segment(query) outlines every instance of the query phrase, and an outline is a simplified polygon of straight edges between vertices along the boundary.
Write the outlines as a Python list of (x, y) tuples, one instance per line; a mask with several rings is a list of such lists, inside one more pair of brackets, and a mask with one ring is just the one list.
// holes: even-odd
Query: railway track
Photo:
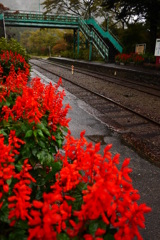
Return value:
[[(101, 87), (97, 88), (96, 87), (96, 91), (90, 86), (92, 82), (84, 84), (84, 81), (75, 80), (75, 76), (72, 75), (68, 68), (60, 66), (56, 66), (57, 70), (55, 72), (55, 66), (47, 62), (36, 60), (31, 60), (31, 63), (37, 70), (51, 79), (53, 78), (53, 75), (58, 77), (62, 77), (63, 87), (78, 97), (86, 102), (96, 110), (91, 114), (94, 114), (102, 121), (106, 123), (109, 127), (116, 131), (120, 133), (123, 140), (136, 149), (139, 153), (158, 166), (160, 166), (159, 160), (160, 148), (160, 123), (159, 116), (156, 111), (155, 115), (142, 110), (138, 107), (136, 108), (132, 106), (132, 104), (124, 102), (117, 97), (115, 99), (109, 96), (103, 95), (104, 85), (106, 83), (103, 79), (101, 82)], [(152, 94), (152, 98), (156, 98), (156, 101), (160, 100), (158, 96)], [(130, 88), (129, 92), (130, 91), (138, 91), (137, 89)], [(95, 74), (92, 78), (93, 83), (96, 77), (95, 78)], [(81, 74), (86, 76), (86, 73), (77, 73)], [(142, 92), (139, 91), (139, 95), (140, 93), (142, 96)], [(149, 94), (145, 92), (144, 95)], [(158, 109), (158, 106), (155, 107)], [(129, 89), (129, 85), (127, 88)], [(128, 101), (129, 103), (129, 96)]]
[[(74, 72), (76, 72), (84, 74), (91, 77), (97, 77), (99, 80), (106, 81), (122, 86), (137, 90), (143, 93), (147, 93), (151, 95), (160, 97), (160, 87), (152, 85), (139, 82), (130, 80), (123, 79), (108, 75), (109, 74), (103, 73), (103, 74), (99, 72), (97, 73), (94, 71), (83, 69), (76, 67), (74, 69)], [(38, 61), (40, 61), (44, 63), (50, 64), (53, 66), (61, 67), (70, 71), (71, 71), (71, 66), (65, 64), (55, 63), (56, 62), (41, 59)], [(115, 70), (115, 74), (116, 76), (116, 72)]]

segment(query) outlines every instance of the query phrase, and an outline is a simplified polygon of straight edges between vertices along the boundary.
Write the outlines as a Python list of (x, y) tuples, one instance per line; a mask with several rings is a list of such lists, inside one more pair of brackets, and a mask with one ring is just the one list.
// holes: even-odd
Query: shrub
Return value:
[(0, 54), (4, 51), (9, 51), (9, 52), (11, 51), (13, 53), (19, 54), (23, 57), (24, 57), (25, 60), (28, 64), (29, 58), (29, 56), (26, 51), (25, 48), (22, 47), (16, 40), (12, 38), (9, 40), (8, 40), (5, 38), (0, 38)]
[(156, 57), (154, 55), (147, 53), (143, 55), (144, 59), (144, 62), (147, 63), (153, 63), (153, 65), (156, 61)]
[(2, 49), (0, 56), (0, 64), (3, 70), (3, 76), (5, 76), (5, 77), (9, 75), (10, 70), (13, 65), (14, 67), (14, 69), (17, 74), (18, 70), (22, 70), (23, 71), (25, 75), (29, 76), (29, 66), (27, 62), (26, 62), (24, 57), (23, 57), (19, 54), (15, 53), (17, 52), (13, 53), (12, 51), (7, 51), (9, 50), (3, 51)]
[(115, 61), (121, 62), (125, 64), (132, 62), (136, 64), (142, 64), (144, 61), (144, 57), (142, 55), (135, 53), (131, 53), (129, 54), (119, 54), (115, 56)]

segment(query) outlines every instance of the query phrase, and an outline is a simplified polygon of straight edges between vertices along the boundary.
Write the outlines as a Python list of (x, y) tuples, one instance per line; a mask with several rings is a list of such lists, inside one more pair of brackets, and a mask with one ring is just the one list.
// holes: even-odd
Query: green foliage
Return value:
[(21, 34), (21, 38), (20, 40), (21, 44), (25, 47), (30, 54), (39, 55), (44, 55), (42, 56), (49, 55), (50, 55), (51, 52), (53, 47), (61, 40), (63, 35), (63, 31), (59, 30), (51, 29), (38, 29), (40, 30), (32, 31), (26, 31)]
[(66, 14), (68, 14), (68, 12), (84, 17), (89, 17), (89, 16), (91, 13), (95, 15), (99, 10), (99, 7), (101, 3), (99, 0), (97, 0), (91, 1), (93, 0), (88, 1), (82, 0), (84, 1), (71, 0), (67, 1), (67, 3), (66, 5), (66, 1), (62, 0), (49, 0), (51, 1), (45, 0), (42, 5), (44, 5), (45, 10), (46, 8), (46, 13), (51, 12), (54, 8), (54, 12), (55, 10), (57, 14), (61, 13)]
[[(103, 4), (106, 8), (106, 10), (112, 11), (116, 13), (116, 19), (122, 21), (124, 25), (128, 27), (128, 26), (131, 22), (135, 23), (139, 22), (139, 23), (143, 22), (147, 27), (149, 36), (149, 51), (153, 53), (155, 45), (156, 38), (157, 38), (159, 34), (160, 18), (160, 1), (158, 0), (150, 0), (152, 1), (146, 0), (134, 0), (136, 1), (130, 0), (103, 0)], [(117, 9), (117, 5), (118, 7), (118, 12)]]
[(136, 44), (146, 43), (147, 47), (148, 45), (149, 37), (148, 32), (146, 26), (145, 27), (142, 23), (138, 23), (136, 24), (129, 24), (127, 29), (124, 29), (122, 33), (122, 30), (120, 34), (121, 38), (120, 39), (124, 47), (123, 53), (124, 52), (126, 53), (135, 52), (135, 48)]
[(27, 53), (25, 48), (23, 48), (21, 44), (16, 41), (16, 40), (12, 38), (9, 40), (8, 40), (4, 38), (0, 38), (0, 52), (2, 52), (2, 50), (6, 50), (11, 51), (14, 53), (20, 54), (20, 55), (24, 57), (26, 62), (28, 63), (29, 59), (29, 55)]
[(52, 49), (52, 52), (54, 56), (57, 55), (61, 55), (61, 53), (65, 51), (67, 47), (67, 43), (64, 41), (62, 40), (56, 44)]
[(144, 59), (144, 62), (147, 63), (153, 63), (153, 65), (156, 61), (156, 57), (152, 54), (147, 53), (143, 55)]

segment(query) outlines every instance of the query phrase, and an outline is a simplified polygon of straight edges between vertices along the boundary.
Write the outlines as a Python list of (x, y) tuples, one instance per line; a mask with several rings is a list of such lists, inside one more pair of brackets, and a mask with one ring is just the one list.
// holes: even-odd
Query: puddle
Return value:
[(134, 95), (132, 94), (126, 94), (122, 96), (129, 98), (130, 97), (134, 97)]
[(86, 137), (95, 143), (99, 143), (100, 141), (101, 145), (106, 145), (106, 141), (105, 143), (104, 138), (107, 136), (99, 135), (87, 135)]

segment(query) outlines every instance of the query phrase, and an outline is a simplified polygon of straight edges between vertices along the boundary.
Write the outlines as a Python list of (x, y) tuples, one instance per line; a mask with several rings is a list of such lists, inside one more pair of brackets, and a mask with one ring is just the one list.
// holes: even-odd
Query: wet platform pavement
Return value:
[[(66, 95), (64, 100), (64, 104), (69, 103), (72, 108), (69, 112), (68, 116), (71, 120), (69, 126), (72, 134), (75, 138), (79, 138), (80, 132), (85, 129), (86, 131), (85, 137), (86, 137), (88, 141), (92, 141), (94, 143), (101, 142), (101, 152), (103, 152), (104, 147), (108, 144), (112, 144), (113, 146), (111, 150), (113, 157), (116, 153), (120, 153), (120, 158), (121, 164), (125, 158), (131, 158), (129, 167), (133, 170), (130, 176), (131, 176), (133, 182), (133, 186), (139, 191), (141, 197), (140, 201), (141, 203), (145, 202), (149, 206), (152, 208), (152, 212), (145, 215), (146, 223), (146, 229), (140, 230), (141, 233), (144, 240), (156, 240), (160, 239), (160, 192), (159, 188), (160, 184), (160, 168), (157, 167), (151, 164), (146, 160), (142, 158), (135, 152), (131, 149), (122, 143), (118, 134), (109, 129), (106, 125), (94, 116), (94, 110), (84, 102), (65, 90)], [(32, 72), (31, 77), (37, 76), (41, 78), (43, 83), (49, 83), (51, 80), (41, 74), (33, 69)]]

